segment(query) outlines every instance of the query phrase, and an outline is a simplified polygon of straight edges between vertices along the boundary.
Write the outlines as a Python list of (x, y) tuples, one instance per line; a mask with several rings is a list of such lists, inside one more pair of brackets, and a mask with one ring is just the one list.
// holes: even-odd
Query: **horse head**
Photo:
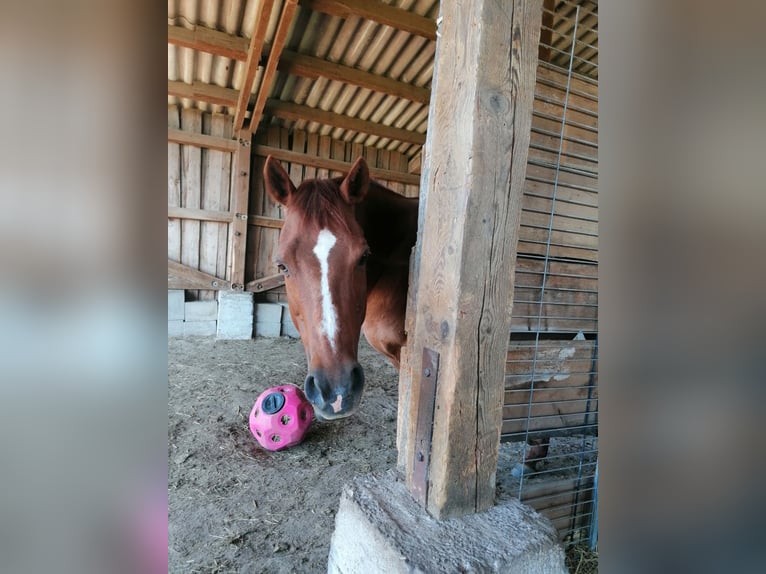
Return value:
[(344, 178), (305, 180), (296, 188), (279, 162), (269, 155), (264, 166), (265, 189), (273, 199), (286, 207), (286, 214), (279, 240), (276, 261), (279, 270), (284, 276), (290, 313), (301, 336), (308, 363), (308, 372), (303, 389), (320, 419), (337, 419), (351, 415), (360, 403), (364, 387), (364, 372), (357, 359), (359, 338), (366, 311), (367, 285), (366, 262), (370, 253), (363, 231), (355, 218), (355, 206), (364, 200), (370, 184), (368, 167), (363, 158), (359, 158)]

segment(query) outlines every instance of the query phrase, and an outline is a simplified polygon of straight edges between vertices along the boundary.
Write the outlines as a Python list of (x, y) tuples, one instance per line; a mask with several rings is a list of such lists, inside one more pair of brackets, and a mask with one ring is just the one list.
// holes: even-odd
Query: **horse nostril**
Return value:
[(316, 382), (314, 377), (312, 375), (308, 375), (305, 381), (304, 386), (304, 391), (306, 395), (310, 402), (315, 403), (321, 401), (321, 393)]
[(351, 384), (351, 391), (352, 395), (356, 395), (361, 394), (364, 387), (364, 373), (362, 367), (357, 363), (352, 369), (350, 374)]
[(311, 403), (318, 406), (323, 406), (328, 399), (327, 382), (321, 374), (309, 374), (306, 379), (304, 385), (304, 392)]

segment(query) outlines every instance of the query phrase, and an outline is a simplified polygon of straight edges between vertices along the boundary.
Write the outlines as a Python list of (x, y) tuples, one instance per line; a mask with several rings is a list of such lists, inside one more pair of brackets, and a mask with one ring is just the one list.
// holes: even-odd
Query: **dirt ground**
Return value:
[[(261, 572), (266, 573), (324, 573), (342, 487), (353, 475), (387, 470), (396, 465), (397, 372), (363, 340), (358, 357), (366, 375), (366, 391), (359, 411), (349, 419), (327, 423), (314, 423), (303, 443), (281, 452), (271, 453), (261, 449), (249, 431), (248, 415), (258, 395), (269, 386), (288, 383), (301, 386), (307, 370), (301, 342), (285, 338), (224, 341), (201, 338), (168, 340), (169, 573)], [(498, 496), (500, 500), (512, 490), (511, 468), (521, 455), (521, 444), (502, 444), (498, 475)]]

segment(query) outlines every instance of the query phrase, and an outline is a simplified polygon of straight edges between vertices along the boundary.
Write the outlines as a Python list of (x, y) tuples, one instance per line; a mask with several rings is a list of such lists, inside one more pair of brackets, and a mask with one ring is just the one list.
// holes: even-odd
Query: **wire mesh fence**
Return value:
[(583, 558), (585, 551), (593, 553), (597, 536), (598, 378), (598, 4), (590, 0), (545, 1), (532, 131), (517, 261), (511, 334), (507, 358), (502, 440), (514, 444), (500, 453), (512, 458), (510, 476), (497, 477), (502, 488), (549, 517), (571, 554), (580, 552), (577, 572), (597, 572), (597, 559)]

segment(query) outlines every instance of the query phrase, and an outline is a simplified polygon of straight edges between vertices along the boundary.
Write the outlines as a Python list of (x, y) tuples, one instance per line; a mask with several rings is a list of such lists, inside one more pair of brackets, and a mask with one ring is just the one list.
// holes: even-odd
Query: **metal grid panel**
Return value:
[(541, 43), (530, 149), (516, 272), (512, 328), (507, 361), (502, 436), (504, 441), (517, 441), (500, 451), (514, 471), (511, 476), (498, 476), (499, 486), (550, 518), (563, 540), (569, 543), (588, 543), (594, 530), (595, 478), (598, 453), (598, 124), (597, 4), (587, 1), (546, 2), (543, 24), (550, 32)]

